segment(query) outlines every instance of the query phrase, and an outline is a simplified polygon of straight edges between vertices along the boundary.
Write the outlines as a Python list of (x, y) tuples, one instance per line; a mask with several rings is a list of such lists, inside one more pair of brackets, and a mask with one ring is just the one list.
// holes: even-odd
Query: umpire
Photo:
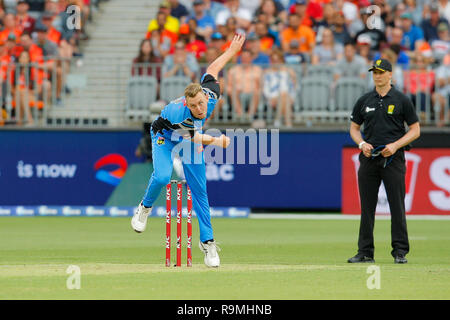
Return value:
[[(361, 151), (359, 156), (360, 166), (358, 172), (358, 180), (361, 208), (361, 215), (358, 245), (358, 253), (347, 261), (351, 263), (374, 262), (374, 243), (373, 234), (379, 187), (383, 180), (391, 213), (391, 236), (392, 254), (395, 263), (407, 263), (405, 256), (409, 251), (409, 245), (405, 213), (405, 175), (406, 171), (404, 149), (409, 148), (409, 144), (420, 136), (420, 128), (417, 115), (410, 99), (391, 85), (392, 69), (390, 62), (384, 59), (378, 59), (369, 70), (372, 74), (375, 86), (374, 90), (363, 95), (356, 103), (353, 109), (351, 117), (350, 135)], [(364, 124), (363, 137), (359, 128)], [(406, 133), (405, 121), (409, 128)]]

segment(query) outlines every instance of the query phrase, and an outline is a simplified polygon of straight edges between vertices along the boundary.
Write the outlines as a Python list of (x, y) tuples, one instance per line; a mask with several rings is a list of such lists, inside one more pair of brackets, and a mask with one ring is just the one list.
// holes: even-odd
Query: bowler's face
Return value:
[(205, 93), (201, 92), (200, 92), (194, 97), (186, 97), (186, 100), (187, 106), (190, 110), (193, 116), (198, 119), (204, 119), (206, 116), (207, 112), (207, 108), (208, 98)]

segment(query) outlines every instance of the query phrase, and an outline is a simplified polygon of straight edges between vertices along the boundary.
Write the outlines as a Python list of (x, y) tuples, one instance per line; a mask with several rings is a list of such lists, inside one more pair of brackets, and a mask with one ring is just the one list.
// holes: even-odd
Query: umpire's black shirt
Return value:
[(375, 147), (392, 143), (403, 137), (406, 132), (404, 121), (409, 126), (418, 121), (418, 118), (411, 100), (405, 95), (392, 86), (388, 93), (382, 98), (375, 89), (363, 95), (356, 103), (352, 111), (351, 120), (360, 126), (364, 123), (363, 133), (364, 140)]

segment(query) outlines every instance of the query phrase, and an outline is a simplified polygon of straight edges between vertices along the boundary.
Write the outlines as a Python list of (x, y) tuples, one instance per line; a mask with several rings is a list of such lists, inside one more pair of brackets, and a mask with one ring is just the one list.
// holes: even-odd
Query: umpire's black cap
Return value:
[(384, 59), (379, 59), (375, 61), (372, 67), (368, 70), (369, 72), (374, 70), (376, 69), (384, 72), (387, 71), (392, 72), (392, 66), (390, 62), (388, 60)]

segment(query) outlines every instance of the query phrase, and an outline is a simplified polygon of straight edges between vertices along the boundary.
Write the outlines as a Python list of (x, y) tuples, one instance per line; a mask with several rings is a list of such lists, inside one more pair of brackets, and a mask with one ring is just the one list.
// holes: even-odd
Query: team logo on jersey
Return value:
[(389, 105), (388, 108), (388, 114), (393, 114), (393, 113), (395, 106), (396, 105)]
[(165, 143), (165, 139), (163, 137), (159, 137), (157, 141), (157, 145), (163, 145)]
[(367, 106), (366, 105), (366, 110), (365, 108), (366, 113), (373, 111), (375, 111), (375, 108), (371, 108)]

